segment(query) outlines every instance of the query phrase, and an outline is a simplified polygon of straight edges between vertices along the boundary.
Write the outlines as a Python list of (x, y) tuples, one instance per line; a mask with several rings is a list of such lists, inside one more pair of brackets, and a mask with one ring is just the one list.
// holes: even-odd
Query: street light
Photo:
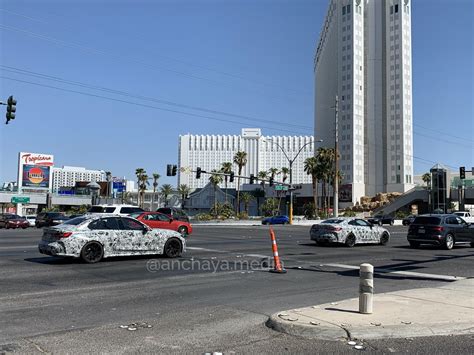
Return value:
[(300, 153), (307, 145), (316, 143), (316, 142), (320, 143), (324, 141), (321, 139), (316, 141), (312, 141), (312, 140), (306, 143), (302, 146), (300, 148), (296, 154), (293, 158), (294, 159), (290, 159), (282, 146), (276, 142), (271, 139), (266, 139), (269, 141), (273, 144), (275, 144), (283, 153), (289, 164), (289, 173), (290, 183), (289, 181), (290, 186), (289, 188), (290, 192), (290, 196), (289, 217), (289, 223), (293, 225), (293, 198), (292, 171), (292, 167), (294, 162)]

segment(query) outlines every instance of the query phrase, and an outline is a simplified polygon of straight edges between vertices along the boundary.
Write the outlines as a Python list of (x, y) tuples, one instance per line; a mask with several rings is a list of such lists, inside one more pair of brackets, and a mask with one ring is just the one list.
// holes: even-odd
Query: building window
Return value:
[(401, 179), (400, 181), (400, 176), (398, 173), (396, 176), (396, 183), (400, 183)]
[(346, 6), (343, 6), (342, 9), (342, 15), (345, 15), (346, 13)]
[(396, 4), (395, 7), (395, 13), (398, 13), (398, 4)]
[(393, 12), (393, 6), (390, 6), (390, 13), (392, 16)]
[[(347, 14), (349, 14), (351, 10), (351, 5), (349, 5), (351, 4), (347, 5)], [(398, 10), (398, 6), (397, 4), (397, 8)]]

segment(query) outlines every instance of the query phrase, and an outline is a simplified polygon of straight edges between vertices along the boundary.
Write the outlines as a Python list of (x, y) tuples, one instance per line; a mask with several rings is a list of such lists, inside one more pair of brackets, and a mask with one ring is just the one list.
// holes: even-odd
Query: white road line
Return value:
[(0, 250), (4, 250), (21, 249), (36, 249), (39, 247), (36, 245), (32, 246), (12, 246), (0, 247)]
[(240, 255), (250, 257), (266, 258), (271, 256), (268, 255), (256, 254), (248, 254), (236, 252), (227, 251), (223, 250), (210, 249), (198, 247), (186, 247), (187, 250), (207, 251), (212, 252), (223, 253), (227, 254)]
[[(448, 281), (454, 281), (467, 279), (465, 277), (461, 277), (448, 275), (443, 275), (423, 273), (414, 272), (406, 271), (399, 271), (392, 269), (378, 268), (374, 268), (374, 273), (380, 273), (378, 274), (386, 273), (409, 276), (434, 279)], [(339, 268), (355, 270), (359, 270), (359, 266), (348, 265), (342, 264), (334, 264), (322, 264), (322, 266), (334, 267)]]
[(221, 253), (229, 253), (228, 251), (224, 251), (220, 250), (210, 249), (198, 247), (192, 247), (186, 246), (186, 250), (192, 250), (205, 251)]

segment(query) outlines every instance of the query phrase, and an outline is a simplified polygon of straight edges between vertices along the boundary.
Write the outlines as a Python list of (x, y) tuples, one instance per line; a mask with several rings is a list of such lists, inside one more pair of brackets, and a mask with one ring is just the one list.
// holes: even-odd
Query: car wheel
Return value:
[(390, 238), (388, 233), (386, 232), (384, 232), (381, 237), (380, 240), (380, 245), (384, 245), (383, 246), (387, 244), (388, 243)]
[(285, 221), (284, 224), (284, 225), (288, 225), (289, 223), (289, 221)]
[(421, 245), (420, 244), (419, 242), (411, 241), (410, 240), (409, 244), (411, 248), (417, 248)]
[(444, 247), (447, 250), (451, 250), (454, 246), (455, 243), (454, 236), (450, 234), (447, 234), (445, 238)]
[(178, 232), (184, 237), (188, 235), (188, 230), (186, 226), (180, 226), (177, 231)]
[(350, 234), (350, 235), (346, 237), (345, 245), (348, 247), (353, 247), (356, 243), (356, 239), (354, 235)]
[(87, 242), (83, 247), (81, 251), (81, 257), (84, 262), (89, 263), (96, 263), (100, 261), (103, 257), (104, 252), (101, 244), (97, 242)]
[(178, 239), (174, 238), (169, 238), (165, 244), (164, 249), (164, 255), (169, 258), (175, 258), (181, 256), (182, 252), (182, 248), (181, 243)]

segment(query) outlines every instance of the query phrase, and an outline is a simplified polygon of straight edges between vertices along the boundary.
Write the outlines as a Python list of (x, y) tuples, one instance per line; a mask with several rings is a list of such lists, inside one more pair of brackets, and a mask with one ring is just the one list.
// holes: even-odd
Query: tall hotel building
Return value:
[[(247, 128), (242, 130), (241, 135), (183, 135), (179, 137), (179, 167), (178, 184), (187, 184), (191, 189), (204, 187), (209, 181), (209, 175), (203, 174), (200, 179), (195, 179), (195, 173), (190, 173), (189, 169), (195, 171), (197, 167), (209, 172), (214, 169), (219, 170), (224, 162), (233, 162), (234, 155), (239, 151), (247, 152), (247, 164), (243, 167), (242, 176), (256, 175), (261, 171), (267, 171), (271, 168), (289, 167), (288, 162), (281, 148), (285, 151), (289, 158), (293, 159), (301, 148), (303, 148), (293, 164), (293, 183), (311, 183), (311, 177), (304, 172), (304, 160), (314, 154), (313, 136), (262, 136), (260, 128)], [(234, 183), (228, 183), (228, 188), (236, 188), (237, 178), (235, 178)], [(238, 167), (233, 163), (233, 170), (237, 176)], [(276, 176), (274, 181), (281, 181), (281, 176)], [(248, 183), (248, 180), (241, 180), (241, 184)], [(188, 168), (188, 172), (180, 172), (186, 168)]]
[(331, 0), (328, 9), (316, 51), (314, 65), (316, 98), (315, 99), (315, 136), (324, 140), (323, 146), (334, 146), (335, 136), (335, 101), (338, 96), (338, 149), (340, 153), (339, 168), (343, 174), (343, 184), (352, 192), (351, 199), (354, 205), (363, 195), (372, 196), (380, 192), (404, 192), (413, 187), (412, 81), (410, 0)]
[(56, 167), (52, 167), (52, 178), (53, 182), (52, 185), (53, 191), (57, 191), (61, 187), (74, 187), (76, 182), (80, 181), (83, 182), (85, 181), (90, 182), (94, 181), (99, 182), (106, 181), (106, 175), (105, 171), (101, 170), (89, 170), (83, 167), (62, 166), (62, 168)]

